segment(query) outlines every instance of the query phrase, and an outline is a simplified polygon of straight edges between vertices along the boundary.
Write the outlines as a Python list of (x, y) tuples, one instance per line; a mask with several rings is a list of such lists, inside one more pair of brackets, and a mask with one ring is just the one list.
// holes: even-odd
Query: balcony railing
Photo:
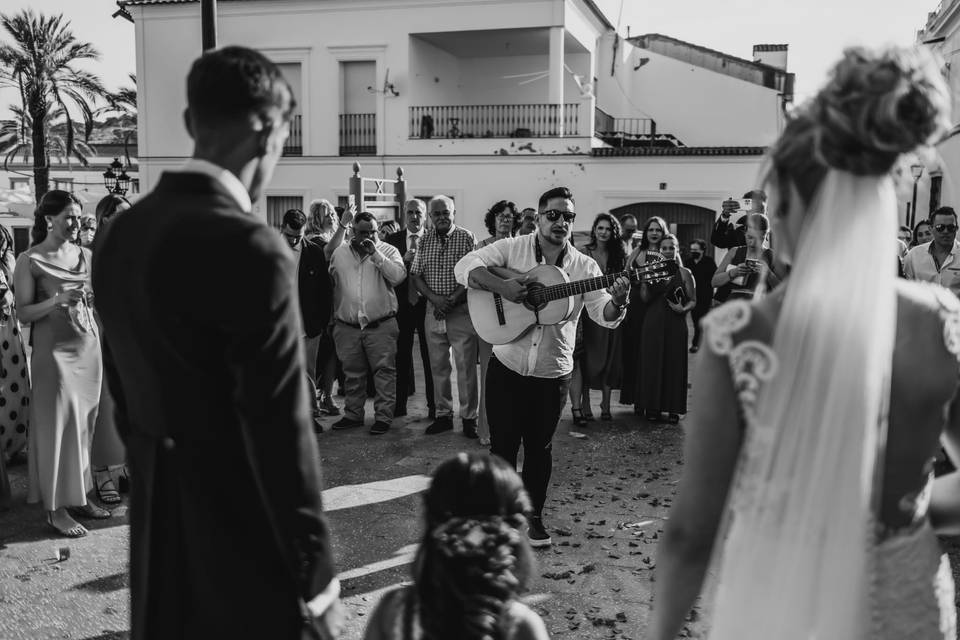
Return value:
[(283, 152), (283, 156), (303, 156), (302, 114), (295, 114), (292, 118), (290, 124), (290, 129), (288, 137), (284, 145)]
[(684, 146), (671, 134), (659, 134), (655, 120), (648, 118), (615, 118), (596, 107), (594, 117), (594, 135), (615, 147), (638, 146)]
[(339, 154), (343, 156), (364, 155), (376, 155), (376, 113), (367, 114), (340, 114), (339, 119)]
[(573, 103), (564, 105), (548, 104), (480, 105), (440, 106), (410, 106), (410, 139), (495, 138), (557, 137), (561, 135), (561, 123), (564, 136), (575, 136), (579, 134), (579, 104)]

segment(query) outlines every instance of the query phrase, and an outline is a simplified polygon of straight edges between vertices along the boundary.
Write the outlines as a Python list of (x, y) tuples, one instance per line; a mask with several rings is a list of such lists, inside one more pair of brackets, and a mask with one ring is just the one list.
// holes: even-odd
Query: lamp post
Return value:
[(122, 196), (125, 196), (128, 191), (131, 180), (117, 157), (108, 167), (106, 171), (103, 173), (104, 185), (108, 192)]
[(913, 229), (915, 225), (918, 181), (922, 176), (925, 167), (921, 164), (913, 164), (911, 167), (911, 173), (914, 180), (913, 189), (911, 210), (910, 213), (910, 221), (908, 226)]
[(217, 44), (217, 0), (201, 0), (201, 16), (202, 38), (202, 50), (207, 51), (216, 48)]

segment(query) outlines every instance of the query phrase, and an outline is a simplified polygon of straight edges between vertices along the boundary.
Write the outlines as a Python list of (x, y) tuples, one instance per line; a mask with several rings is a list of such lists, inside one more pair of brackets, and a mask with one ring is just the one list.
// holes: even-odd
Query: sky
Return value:
[[(938, 0), (671, 0), (595, 0), (623, 35), (630, 26), (630, 34), (659, 33), (750, 60), (753, 44), (789, 44), (789, 70), (797, 74), (796, 93), (798, 100), (816, 91), (845, 47), (856, 44), (872, 46), (913, 43), (929, 12), (936, 8)], [(135, 72), (134, 25), (123, 19), (109, 17), (116, 9), (115, 0), (2, 0), (2, 12), (28, 7), (43, 13), (63, 13), (71, 22), (76, 37), (95, 44), (103, 56), (100, 61), (87, 66), (98, 73), (110, 90), (129, 84), (127, 74)], [(9, 92), (0, 96), (0, 106), (13, 102), (16, 97)]]

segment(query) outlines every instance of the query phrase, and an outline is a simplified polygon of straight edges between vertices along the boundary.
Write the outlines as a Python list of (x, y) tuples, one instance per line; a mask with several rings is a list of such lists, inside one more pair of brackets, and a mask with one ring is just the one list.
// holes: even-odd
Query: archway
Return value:
[(706, 208), (685, 203), (665, 202), (641, 202), (622, 206), (612, 209), (611, 213), (620, 219), (627, 214), (632, 214), (637, 218), (639, 228), (642, 229), (644, 224), (650, 217), (657, 216), (664, 218), (673, 233), (678, 236), (682, 251), (685, 255), (690, 242), (696, 239), (706, 240), (708, 244), (708, 254), (713, 256), (716, 250), (710, 242), (710, 237), (716, 218), (716, 212)]

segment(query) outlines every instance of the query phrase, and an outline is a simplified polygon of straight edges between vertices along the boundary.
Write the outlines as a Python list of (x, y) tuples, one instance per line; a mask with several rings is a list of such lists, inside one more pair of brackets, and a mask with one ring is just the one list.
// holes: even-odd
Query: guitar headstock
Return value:
[(679, 266), (675, 260), (666, 260), (661, 257), (661, 259), (650, 262), (635, 270), (636, 276), (640, 281), (650, 284), (665, 282), (671, 279), (677, 273)]

